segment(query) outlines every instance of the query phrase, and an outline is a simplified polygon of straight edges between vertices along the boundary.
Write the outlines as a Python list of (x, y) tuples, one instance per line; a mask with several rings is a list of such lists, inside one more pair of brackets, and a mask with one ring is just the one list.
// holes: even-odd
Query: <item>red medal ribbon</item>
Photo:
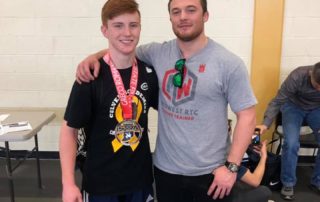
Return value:
[(123, 117), (126, 121), (127, 120), (133, 119), (132, 114), (132, 99), (136, 91), (138, 80), (138, 71), (137, 62), (135, 58), (132, 66), (132, 70), (130, 82), (130, 88), (128, 96), (125, 88), (120, 74), (118, 70), (114, 64), (109, 53), (109, 51), (103, 58), (105, 62), (109, 65), (116, 88), (120, 100), (120, 104), (123, 112)]

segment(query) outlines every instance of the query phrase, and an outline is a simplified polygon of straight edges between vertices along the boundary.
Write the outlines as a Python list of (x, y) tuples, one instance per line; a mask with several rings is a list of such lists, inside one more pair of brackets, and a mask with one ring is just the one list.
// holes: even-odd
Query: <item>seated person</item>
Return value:
[(254, 147), (254, 151), (260, 154), (260, 160), (257, 166), (253, 172), (252, 172), (247, 168), (245, 166), (241, 165), (237, 174), (237, 180), (241, 180), (241, 181), (254, 187), (258, 187), (260, 184), (264, 174), (265, 170), (266, 163), (267, 157), (267, 140), (263, 141), (261, 145), (253, 146)]
[[(238, 196), (237, 200), (240, 201), (245, 201), (247, 200), (246, 196), (250, 196), (250, 200), (255, 201), (268, 201), (268, 200), (272, 194), (272, 193), (269, 188), (265, 186), (261, 186), (260, 184), (263, 178), (265, 170), (267, 157), (267, 142), (266, 140), (261, 143), (263, 144), (255, 145), (253, 146), (253, 150), (260, 155), (260, 159), (254, 171), (252, 172), (246, 167), (244, 165), (240, 165), (237, 175), (237, 180), (242, 182), (245, 184), (237, 184), (237, 191), (245, 193), (245, 195), (241, 194), (236, 195)], [(228, 132), (231, 137), (232, 131), (232, 120), (228, 119)], [(256, 187), (253, 190), (252, 187)]]
[[(252, 172), (247, 168), (243, 165), (240, 165), (237, 175), (237, 180), (240, 180), (245, 183), (254, 187), (258, 187), (260, 184), (264, 174), (265, 170), (266, 163), (267, 157), (267, 142), (266, 140), (262, 142), (262, 144), (257, 145), (253, 145), (253, 147), (254, 151), (260, 155), (260, 159), (258, 164), (253, 172)], [(231, 137), (232, 133), (232, 120), (228, 118), (228, 133)], [(259, 132), (260, 134), (260, 130), (259, 128)]]
[[(320, 73), (320, 61), (314, 65), (308, 66), (301, 66), (292, 71), (283, 83), (275, 98), (270, 102), (264, 116), (263, 125), (258, 126), (261, 130), (262, 135), (271, 125), (280, 110), (282, 114), (282, 123), (284, 135), (284, 142), (282, 146), (281, 165), (281, 181), (283, 185), (281, 192), (281, 196), (286, 200), (290, 200), (294, 199), (294, 187), (297, 181), (296, 176), (296, 169), (298, 158), (298, 153), (300, 145), (299, 140), (301, 123), (305, 120), (312, 130), (319, 144), (320, 142)], [(311, 181), (311, 187), (319, 193), (320, 193), (320, 150), (318, 150), (314, 172)]]

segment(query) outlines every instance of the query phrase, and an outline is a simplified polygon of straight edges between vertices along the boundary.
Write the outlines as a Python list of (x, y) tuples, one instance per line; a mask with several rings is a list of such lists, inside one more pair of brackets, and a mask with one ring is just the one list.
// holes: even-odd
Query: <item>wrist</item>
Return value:
[(225, 163), (226, 168), (231, 172), (233, 173), (237, 173), (239, 170), (240, 165), (238, 165), (238, 164), (234, 162), (229, 162), (228, 159)]
[(65, 178), (67, 177), (63, 178), (62, 179), (62, 185), (65, 186), (72, 186), (76, 184), (75, 181), (76, 180), (72, 177)]
[(266, 161), (267, 159), (267, 155), (262, 155), (261, 154), (260, 159)]

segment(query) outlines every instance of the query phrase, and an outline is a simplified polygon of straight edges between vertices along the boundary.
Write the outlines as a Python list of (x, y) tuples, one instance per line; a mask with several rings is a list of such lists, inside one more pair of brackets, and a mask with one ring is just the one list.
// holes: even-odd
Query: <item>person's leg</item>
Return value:
[(89, 195), (88, 199), (89, 200), (85, 202), (119, 202), (118, 197), (116, 196), (107, 196), (93, 195)]
[(211, 174), (204, 175), (198, 176), (189, 176), (175, 175), (164, 172), (155, 167), (154, 172), (156, 184), (156, 197), (158, 202), (201, 202), (215, 202), (213, 201), (222, 202), (232, 202), (231, 197), (227, 197), (223, 199), (219, 200), (214, 200), (209, 196), (207, 194), (209, 187), (213, 180), (213, 175)]
[[(267, 202), (270, 197), (272, 193), (269, 188), (264, 186), (254, 187), (248, 185), (242, 182), (237, 181), (233, 187), (231, 192), (229, 196), (227, 196), (222, 199), (217, 199), (215, 200), (211, 197), (206, 194), (207, 189), (206, 187), (205, 191), (199, 192), (195, 194), (194, 202), (245, 202)], [(198, 190), (198, 188), (194, 186), (194, 190)], [(198, 182), (199, 184), (203, 184), (204, 183)]]
[(179, 201), (188, 202), (192, 202), (193, 200), (192, 193), (186, 190), (186, 186), (184, 180), (184, 176), (171, 174), (163, 171), (159, 169), (156, 167), (154, 167), (154, 174), (156, 186), (156, 198), (158, 202), (181, 202)]
[(285, 187), (294, 187), (296, 184), (296, 169), (298, 157), (298, 153), (300, 145), (299, 140), (301, 124), (302, 124), (305, 114), (305, 112), (294, 105), (290, 103), (286, 103), (281, 107), (282, 115), (282, 122), (284, 137), (284, 141), (282, 146), (281, 163), (281, 181)]
[(242, 201), (251, 202), (268, 202), (272, 194), (271, 190), (268, 187), (264, 186), (253, 187), (243, 183), (239, 183), (239, 185), (234, 187), (237, 189), (234, 194), (234, 198), (232, 202), (244, 202)]
[[(309, 113), (308, 113), (306, 121), (312, 130), (319, 145), (320, 143), (320, 108), (313, 110)], [(320, 150), (319, 148), (317, 153), (314, 170), (311, 180), (311, 184), (317, 187), (320, 187)]]
[(153, 189), (151, 184), (150, 187), (130, 193), (121, 195), (114, 196), (102, 195), (89, 195), (88, 200), (84, 200), (84, 202), (154, 202), (153, 193)]
[[(151, 184), (150, 187), (148, 187), (142, 190), (136, 191), (130, 194), (125, 195), (125, 200), (122, 201), (125, 202), (154, 202), (154, 199), (153, 188)], [(119, 202), (121, 202), (120, 200)]]
[(192, 193), (193, 202), (212, 202), (216, 201), (217, 202), (232, 202), (231, 197), (226, 197), (223, 199), (217, 199), (215, 200), (211, 197), (213, 196), (208, 196), (207, 192), (208, 192), (210, 186), (213, 181), (214, 176), (211, 173), (209, 174), (197, 176), (192, 176), (188, 177), (185, 179), (186, 181), (187, 188), (190, 193)]

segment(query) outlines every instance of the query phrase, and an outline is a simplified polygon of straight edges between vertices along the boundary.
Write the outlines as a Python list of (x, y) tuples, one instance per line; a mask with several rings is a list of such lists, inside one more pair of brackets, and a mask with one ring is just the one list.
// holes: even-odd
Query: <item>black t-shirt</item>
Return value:
[[(143, 130), (142, 136), (137, 147), (123, 145), (115, 139), (114, 131), (117, 124), (123, 120), (122, 111), (117, 93), (109, 66), (101, 58), (100, 63), (101, 67), (99, 76), (93, 81), (89, 83), (84, 83), (80, 85), (75, 82), (73, 86), (66, 110), (65, 117), (68, 126), (74, 128), (84, 128), (87, 139), (87, 157), (84, 165), (83, 176), (83, 189), (90, 194), (101, 195), (115, 195), (127, 193), (141, 189), (152, 184), (153, 180), (152, 169), (152, 160), (148, 136), (148, 122), (147, 115), (150, 107), (157, 108), (158, 100), (158, 83), (156, 74), (153, 68), (138, 60), (138, 83), (136, 92), (133, 101), (135, 103), (134, 112), (139, 123)], [(129, 89), (132, 67), (119, 70), (123, 82), (126, 89)]]

